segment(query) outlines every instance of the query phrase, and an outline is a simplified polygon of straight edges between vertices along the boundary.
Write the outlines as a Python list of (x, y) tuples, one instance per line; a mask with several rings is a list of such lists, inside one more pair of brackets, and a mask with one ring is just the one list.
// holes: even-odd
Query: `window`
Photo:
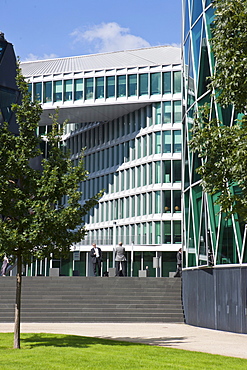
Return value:
[(149, 173), (148, 177), (149, 179), (149, 184), (152, 185), (153, 183), (153, 169), (152, 167), (153, 163), (148, 163), (148, 167)]
[(151, 95), (160, 94), (161, 92), (161, 74), (159, 73), (153, 73), (150, 75), (151, 81)]
[(141, 216), (141, 196), (139, 193), (136, 197), (137, 203), (137, 216)]
[(173, 182), (181, 182), (181, 163), (180, 159), (178, 162), (178, 160), (174, 160), (173, 163)]
[(161, 122), (161, 103), (156, 103), (154, 104), (155, 114), (155, 124), (160, 124)]
[(177, 71), (173, 73), (173, 92), (174, 94), (179, 93), (181, 93), (181, 71)]
[(173, 152), (176, 153), (181, 153), (181, 132), (180, 130), (176, 130), (174, 131), (173, 132)]
[(106, 78), (106, 97), (108, 98), (115, 97), (115, 77), (113, 76), (109, 76), (107, 77)]
[(166, 94), (171, 93), (171, 72), (164, 72), (163, 75), (163, 94)]
[(96, 99), (104, 98), (104, 77), (97, 77), (96, 80)]
[(87, 78), (83, 81), (85, 81), (85, 99), (93, 99), (93, 78)]
[(122, 97), (126, 96), (126, 76), (124, 75), (122, 76), (117, 76), (117, 97)]
[(161, 183), (161, 162), (159, 161), (154, 162), (155, 164), (155, 183), (158, 184), (156, 183)]
[(37, 101), (41, 102), (42, 94), (42, 84), (40, 81), (39, 83), (35, 83), (34, 86), (34, 99)]
[(83, 79), (76, 79), (74, 82), (74, 100), (82, 100), (83, 98)]
[(148, 74), (140, 74), (139, 77), (139, 94), (140, 96), (144, 95), (148, 95)]
[(166, 213), (171, 213), (171, 192), (170, 190), (166, 190), (162, 192), (163, 200), (163, 212)]
[(136, 216), (135, 211), (135, 196), (131, 196), (131, 216), (134, 217)]
[(163, 152), (166, 153), (171, 153), (171, 131), (164, 131), (163, 134), (163, 142), (164, 140), (163, 147)]
[(72, 80), (65, 80), (64, 83), (64, 101), (71, 101), (72, 99)]
[(136, 74), (134, 75), (128, 75), (128, 96), (136, 96), (137, 94), (137, 76)]
[(161, 152), (161, 132), (155, 132), (155, 154), (160, 154)]
[(174, 190), (173, 193), (173, 212), (176, 213), (181, 213), (181, 191), (177, 190)]
[(143, 186), (146, 186), (147, 184), (147, 165), (145, 164), (146, 165), (142, 165), (143, 182)]
[(181, 122), (181, 118), (182, 112), (181, 101), (174, 101), (173, 104), (173, 122), (175, 123), (179, 123)]
[(170, 244), (171, 242), (171, 221), (164, 221), (163, 225), (164, 229), (164, 243), (166, 244)]
[(31, 100), (32, 98), (32, 83), (28, 83), (28, 93), (30, 94)]
[[(163, 161), (163, 182), (166, 183), (171, 183), (171, 161)], [(181, 161), (177, 161), (175, 162), (179, 162)]]
[(44, 94), (43, 99), (44, 103), (47, 103), (52, 101), (52, 83), (50, 80), (49, 82), (45, 82), (44, 85)]
[(153, 138), (152, 134), (148, 134), (149, 148), (149, 155), (152, 155), (153, 153)]
[(143, 157), (147, 156), (147, 137), (146, 135), (142, 137), (142, 141), (143, 153)]
[(54, 102), (62, 101), (62, 82), (61, 80), (59, 81), (54, 81), (54, 91), (53, 95), (54, 99), (53, 98)]
[(175, 244), (177, 243), (181, 243), (181, 222), (179, 221), (173, 221), (173, 239)]
[(171, 123), (171, 102), (169, 101), (163, 103), (163, 122), (166, 123)]
[(160, 244), (161, 242), (161, 223), (159, 222), (155, 222), (155, 244)]

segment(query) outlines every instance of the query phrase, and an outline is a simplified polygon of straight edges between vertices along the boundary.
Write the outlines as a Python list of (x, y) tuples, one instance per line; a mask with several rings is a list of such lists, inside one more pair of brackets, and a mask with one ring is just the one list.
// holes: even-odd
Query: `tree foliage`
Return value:
[(239, 112), (245, 112), (247, 99), (247, 44), (246, 40), (247, 36), (247, 0), (214, 0), (213, 5), (215, 9), (215, 18), (212, 30), (213, 35), (211, 42), (213, 51), (216, 61), (216, 68), (215, 73), (212, 77), (212, 82), (211, 86), (217, 93), (217, 101), (223, 106), (234, 105)]
[(220, 205), (227, 218), (236, 213), (240, 216), (241, 220), (247, 221), (247, 123), (247, 117), (245, 116), (231, 127), (223, 125), (216, 119), (209, 121), (210, 108), (206, 105), (198, 110), (192, 130), (192, 138), (190, 142), (190, 147), (193, 151), (197, 152), (203, 163), (197, 170), (202, 179), (201, 185), (203, 186), (204, 191), (214, 195), (218, 195), (216, 203)]
[[(98, 200), (102, 194), (99, 193), (81, 205), (81, 193), (78, 186), (80, 182), (86, 180), (88, 173), (84, 168), (83, 155), (78, 159), (78, 165), (74, 166), (67, 152), (61, 147), (61, 139), (62, 131), (59, 127), (57, 111), (52, 118), (52, 128), (47, 137), (49, 148), (49, 155), (45, 159), (40, 148), (41, 137), (36, 135), (42, 109), (38, 102), (31, 102), (27, 85), (18, 66), (17, 79), (17, 84), (22, 96), (21, 105), (15, 104), (11, 107), (15, 112), (17, 122), (19, 126), (19, 135), (14, 135), (9, 131), (7, 122), (0, 129), (0, 253), (14, 256), (18, 262), (17, 283), (17, 296), (16, 305), (19, 309), (16, 319), (17, 335), (15, 348), (19, 348), (20, 305), (21, 279), (22, 260), (29, 261), (31, 257), (47, 257), (51, 254), (62, 256), (67, 256), (73, 243), (83, 240), (86, 232), (83, 222), (83, 218), (93, 206), (97, 204)], [(32, 166), (32, 160), (41, 158), (41, 170)]]
[(238, 214), (241, 220), (247, 221), (247, 161), (246, 157), (247, 149), (247, 118), (245, 114), (246, 110), (247, 92), (247, 0), (216, 0), (212, 2), (215, 9), (215, 19), (213, 25), (211, 43), (216, 62), (214, 75), (210, 77), (210, 87), (214, 93), (215, 100), (223, 107), (232, 106), (237, 113), (242, 113), (242, 118), (235, 121), (231, 127), (225, 125), (216, 119), (209, 121), (210, 109), (208, 105), (201, 107), (196, 114), (192, 131), (192, 138), (189, 144), (192, 151), (197, 152), (202, 161), (202, 166), (197, 169), (202, 179), (202, 185), (205, 191), (218, 196), (216, 203), (220, 205), (222, 211), (229, 217), (233, 214)]

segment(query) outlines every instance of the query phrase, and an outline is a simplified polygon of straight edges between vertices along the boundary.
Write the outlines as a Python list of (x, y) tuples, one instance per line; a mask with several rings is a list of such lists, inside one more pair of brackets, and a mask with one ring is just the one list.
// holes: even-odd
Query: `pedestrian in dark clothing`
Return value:
[(180, 248), (177, 253), (177, 269), (175, 274), (174, 277), (181, 277), (182, 275), (182, 248)]
[(127, 263), (125, 255), (125, 249), (122, 245), (122, 242), (120, 242), (118, 246), (116, 248), (115, 256), (116, 272), (116, 276), (120, 276), (120, 271), (122, 271), (122, 276), (126, 276), (126, 265)]
[(97, 276), (96, 271), (96, 266), (98, 269), (98, 276), (101, 276), (101, 266), (102, 254), (101, 249), (97, 247), (95, 243), (92, 244), (93, 247), (90, 252), (90, 255), (92, 259), (93, 266), (94, 276)]

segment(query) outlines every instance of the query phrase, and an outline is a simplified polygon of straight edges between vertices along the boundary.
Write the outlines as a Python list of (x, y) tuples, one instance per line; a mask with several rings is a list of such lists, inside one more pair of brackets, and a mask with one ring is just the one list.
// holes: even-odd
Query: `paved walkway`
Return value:
[[(238, 334), (190, 326), (185, 324), (161, 323), (69, 323), (21, 323), (21, 332), (26, 333), (53, 333), (68, 334), (84, 336), (135, 342), (181, 349), (242, 358), (247, 359), (247, 334)], [(14, 325), (7, 323), (0, 323), (0, 332), (13, 332)]]

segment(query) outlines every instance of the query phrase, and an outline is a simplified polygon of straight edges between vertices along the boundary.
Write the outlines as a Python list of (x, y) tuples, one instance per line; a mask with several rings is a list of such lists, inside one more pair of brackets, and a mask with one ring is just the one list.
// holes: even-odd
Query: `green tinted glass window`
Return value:
[(171, 213), (171, 192), (170, 190), (166, 190), (162, 192), (163, 200), (163, 212), (166, 213)]
[(42, 94), (42, 83), (40, 82), (36, 83), (34, 83), (34, 99), (37, 101), (41, 102)]
[(170, 244), (171, 242), (171, 221), (164, 221), (163, 225), (164, 229), (164, 243), (166, 244)]
[(161, 103), (156, 103), (154, 104), (155, 116), (155, 124), (160, 124), (161, 122)]
[(161, 132), (155, 132), (155, 154), (160, 154), (161, 152)]
[(62, 82), (61, 80), (59, 81), (54, 81), (54, 85), (53, 100), (55, 102), (62, 101)]
[(161, 74), (159, 73), (153, 73), (150, 75), (151, 81), (150, 80), (151, 86), (151, 95), (160, 94), (161, 92)]
[(164, 131), (163, 134), (163, 149), (164, 153), (171, 153), (171, 131)]
[(163, 72), (163, 94), (166, 94), (171, 93), (171, 72)]
[(171, 183), (171, 161), (166, 161), (168, 160), (164, 161), (163, 162), (163, 182), (166, 183)]
[(156, 183), (161, 183), (161, 162), (159, 161), (154, 162), (155, 164), (155, 183), (158, 184)]
[(181, 71), (176, 71), (174, 72), (173, 73), (173, 91), (174, 95), (176, 93), (181, 93)]
[(108, 98), (115, 97), (115, 76), (110, 76), (106, 77), (106, 97)]
[(181, 169), (181, 161), (179, 160), (174, 160), (173, 163), (173, 182), (181, 182), (181, 176), (182, 178)]
[(173, 122), (176, 123), (180, 123), (182, 118), (182, 112), (181, 101), (174, 101), (173, 104)]
[(126, 96), (126, 76), (124, 75), (122, 76), (117, 76), (117, 97), (122, 97)]
[(96, 80), (96, 91), (95, 96), (96, 94), (95, 98), (97, 99), (104, 98), (104, 77), (97, 77)]
[(133, 75), (128, 75), (128, 96), (136, 96), (137, 94), (137, 75), (135, 74)]
[(173, 193), (173, 212), (176, 213), (181, 213), (181, 191), (177, 190), (174, 190)]
[(161, 193), (160, 191), (156, 191), (155, 194), (155, 213), (160, 213), (161, 211)]
[(74, 83), (74, 100), (82, 100), (83, 98), (83, 79), (76, 79)]
[(155, 244), (161, 244), (161, 223), (159, 222), (155, 222)]
[(93, 99), (93, 78), (87, 78), (84, 80), (85, 84), (85, 99)]
[(181, 222), (179, 221), (173, 221), (173, 239), (174, 243), (181, 243)]
[(173, 133), (173, 152), (176, 153), (180, 153), (181, 151), (181, 131), (179, 130), (174, 130)]
[(163, 103), (163, 122), (166, 123), (171, 123), (171, 102), (169, 101)]
[(140, 96), (144, 95), (148, 95), (148, 75), (147, 73), (145, 74), (140, 74), (139, 77), (139, 94)]
[(67, 101), (71, 101), (72, 99), (72, 81), (71, 79), (69, 80), (65, 80), (64, 83), (64, 100)]
[(28, 92), (32, 98), (32, 83), (28, 83)]

